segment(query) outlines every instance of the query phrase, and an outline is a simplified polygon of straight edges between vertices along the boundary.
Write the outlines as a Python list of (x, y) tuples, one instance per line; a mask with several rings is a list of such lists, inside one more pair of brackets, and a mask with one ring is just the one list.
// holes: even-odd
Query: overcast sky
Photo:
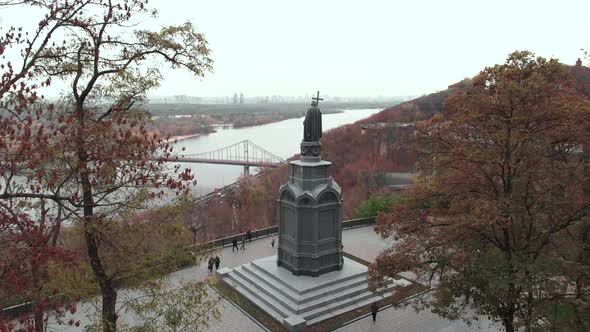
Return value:
[[(478, 73), (483, 67), (502, 62), (511, 51), (527, 49), (546, 57), (556, 57), (565, 63), (572, 64), (582, 55), (581, 48), (590, 48), (590, 0), (499, 0), (489, 1), (467, 0), (402, 0), (378, 1), (314, 0), (281, 1), (237, 0), (154, 0), (149, 3), (160, 11), (159, 18), (150, 24), (154, 26), (192, 21), (209, 41), (214, 62), (214, 72), (199, 80), (182, 71), (165, 70), (162, 86), (153, 92), (154, 96), (169, 95), (222, 96), (242, 92), (247, 96), (260, 95), (303, 95), (318, 90), (325, 94), (345, 96), (417, 95), (443, 89), (450, 84)], [(26, 13), (21, 17), (11, 17), (21, 22), (27, 22)]]

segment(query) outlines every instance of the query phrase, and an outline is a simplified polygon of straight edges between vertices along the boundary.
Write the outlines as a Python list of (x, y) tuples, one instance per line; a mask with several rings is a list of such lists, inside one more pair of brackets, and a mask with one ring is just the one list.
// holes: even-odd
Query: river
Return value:
[[(219, 129), (216, 133), (187, 139), (178, 142), (174, 145), (176, 153), (189, 154), (205, 152), (219, 149), (234, 144), (243, 140), (249, 140), (264, 149), (276, 155), (285, 159), (289, 158), (295, 154), (299, 153), (299, 145), (302, 139), (303, 131), (303, 117), (252, 127)], [(243, 174), (243, 167), (239, 166), (189, 163), (181, 163), (183, 167), (190, 167), (197, 178), (197, 185), (193, 192), (199, 196), (212, 192), (215, 188), (219, 188), (234, 182)], [(322, 115), (322, 125), (324, 132), (331, 129), (360, 120), (380, 111), (382, 109), (356, 109), (354, 110), (345, 110), (340, 113), (326, 114)], [(255, 174), (258, 170), (252, 167), (249, 174)], [(183, 146), (185, 151), (181, 152)]]

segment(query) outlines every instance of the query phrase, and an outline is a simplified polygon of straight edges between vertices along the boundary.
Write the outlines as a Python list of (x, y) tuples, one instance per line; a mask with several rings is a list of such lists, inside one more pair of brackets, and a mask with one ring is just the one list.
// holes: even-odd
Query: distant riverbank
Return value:
[[(293, 117), (298, 115), (303, 116), (310, 105), (309, 101), (304, 103), (280, 103), (258, 104), (205, 104), (171, 103), (150, 103), (145, 106), (153, 116), (158, 117), (193, 116), (202, 115), (209, 116), (220, 119), (233, 115), (260, 115), (276, 113), (289, 114)], [(320, 106), (321, 110), (325, 114), (355, 109), (383, 109), (398, 103), (398, 99), (385, 102), (337, 102), (323, 101)], [(218, 123), (231, 123), (235, 121), (223, 121), (219, 120)]]
[[(154, 125), (163, 136), (170, 135), (171, 139), (167, 143), (177, 140), (183, 140), (208, 134), (227, 129), (220, 126), (229, 125), (236, 129), (260, 126), (303, 117), (309, 107), (309, 103), (279, 103), (257, 104), (197, 104), (179, 103), (163, 104), (151, 103), (146, 105), (153, 117)], [(326, 102), (320, 104), (323, 115), (336, 114), (356, 109), (382, 109), (391, 105), (393, 103), (361, 102)]]
[[(180, 135), (175, 135), (164, 141), (164, 143), (168, 143), (179, 142), (184, 140), (214, 133), (220, 130), (245, 128), (264, 125), (278, 122), (295, 118), (303, 117), (305, 112), (301, 112), (299, 113), (273, 113), (261, 115), (248, 115), (242, 116), (238, 114), (230, 117), (232, 122), (210, 124), (207, 132), (201, 132), (192, 134)], [(326, 115), (331, 114), (335, 114), (345, 112), (342, 110), (329, 109), (321, 112)]]
[[(191, 154), (211, 151), (226, 147), (247, 139), (258, 145), (264, 149), (284, 159), (288, 159), (299, 152), (299, 147), (303, 133), (303, 116), (267, 124), (242, 128), (233, 128), (225, 129), (221, 128), (215, 133), (185, 139), (174, 144), (174, 151), (180, 151), (185, 148), (183, 154)], [(198, 197), (212, 192), (216, 189), (224, 187), (233, 183), (243, 174), (243, 167), (226, 165), (197, 164), (183, 163), (183, 167), (191, 168), (196, 177), (197, 185), (194, 192)], [(358, 121), (382, 110), (380, 109), (358, 109), (354, 110), (343, 110), (337, 113), (323, 114), (323, 127), (325, 131)], [(255, 174), (258, 170), (250, 169), (251, 174)]]
[(200, 137), (198, 136), (207, 135), (198, 133), (197, 134), (193, 134), (177, 136), (172, 136), (168, 139), (163, 142), (166, 143), (171, 143), (178, 142), (191, 138)]

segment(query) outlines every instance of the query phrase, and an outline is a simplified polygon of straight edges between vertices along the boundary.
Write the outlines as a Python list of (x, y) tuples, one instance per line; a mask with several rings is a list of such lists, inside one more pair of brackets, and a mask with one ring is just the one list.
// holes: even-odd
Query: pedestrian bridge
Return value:
[(251, 166), (256, 167), (263, 167), (270, 168), (277, 167), (286, 162), (284, 159), (270, 152), (248, 140), (243, 140), (235, 144), (211, 151), (192, 154), (182, 154), (167, 160), (174, 162), (199, 163), (229, 165), (244, 166), (244, 175), (249, 175), (249, 169)]

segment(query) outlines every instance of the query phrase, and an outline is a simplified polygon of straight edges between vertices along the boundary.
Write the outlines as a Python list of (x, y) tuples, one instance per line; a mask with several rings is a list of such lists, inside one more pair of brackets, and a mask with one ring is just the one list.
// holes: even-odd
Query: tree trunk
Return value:
[(43, 311), (36, 308), (34, 310), (34, 316), (35, 332), (43, 332), (45, 331), (44, 324), (44, 315)]
[(112, 332), (116, 331), (117, 327), (116, 325), (117, 321), (116, 307), (117, 297), (117, 292), (109, 281), (107, 288), (103, 289), (101, 287), (102, 293), (102, 309), (103, 331), (106, 332)]
[(87, 172), (82, 172), (81, 177), (81, 181), (83, 190), (84, 210), (85, 221), (84, 222), (84, 229), (88, 256), (90, 261), (90, 264), (100, 288), (102, 296), (102, 323), (104, 332), (112, 332), (116, 331), (116, 319), (117, 321), (116, 308), (117, 292), (113, 285), (112, 281), (107, 275), (102, 264), (99, 254), (99, 250), (95, 232), (99, 222), (93, 212), (93, 205), (92, 190)]
[(100, 288), (102, 296), (102, 314), (103, 332), (112, 332), (116, 331), (116, 322), (117, 318), (116, 309), (117, 292), (113, 285), (111, 279), (107, 277), (98, 253), (98, 248), (95, 235), (93, 231), (93, 226), (87, 220), (85, 223), (85, 233), (87, 248), (87, 253), (90, 260), (90, 264)]
[(513, 321), (509, 319), (504, 319), (503, 322), (504, 325), (506, 330), (504, 331), (509, 332), (514, 332), (514, 330)]
[(102, 300), (102, 323), (104, 332), (115, 332), (117, 328), (116, 322), (117, 318), (116, 310), (117, 292), (111, 280), (107, 275), (101, 261), (96, 233), (96, 228), (99, 224), (101, 220), (94, 215), (94, 203), (92, 186), (87, 165), (88, 159), (88, 154), (85, 148), (85, 116), (83, 106), (83, 99), (78, 99), (76, 111), (79, 128), (77, 135), (77, 156), (81, 164), (80, 173), (80, 180), (82, 188), (83, 209), (84, 221), (84, 230), (88, 256), (92, 270), (101, 290)]
[(33, 284), (34, 290), (32, 296), (33, 296), (31, 308), (33, 312), (33, 316), (34, 328), (35, 332), (44, 332), (45, 328), (44, 323), (44, 313), (42, 307), (37, 301), (41, 301), (42, 296), (41, 296), (43, 281), (39, 270), (39, 266), (36, 262), (32, 261), (31, 264), (31, 277)]

